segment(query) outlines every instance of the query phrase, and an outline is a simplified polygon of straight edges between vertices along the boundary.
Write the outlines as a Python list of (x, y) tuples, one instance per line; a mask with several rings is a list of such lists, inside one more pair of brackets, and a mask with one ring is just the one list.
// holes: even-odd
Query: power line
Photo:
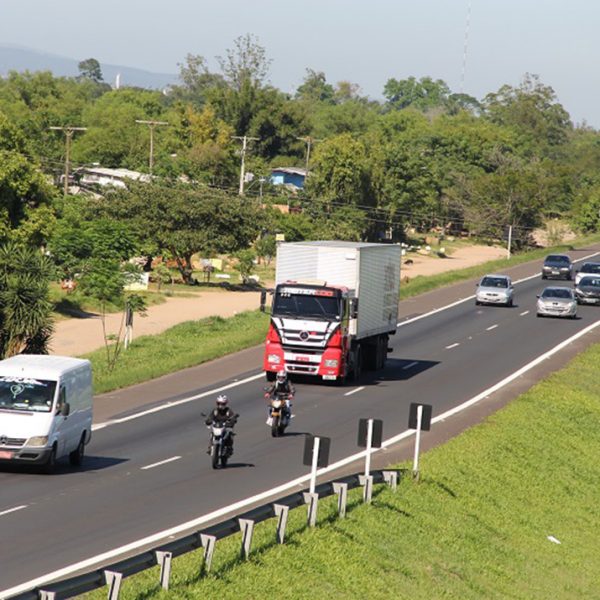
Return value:
[(151, 176), (153, 171), (153, 167), (154, 143), (154, 129), (158, 126), (167, 126), (170, 124), (168, 122), (153, 120), (138, 120), (136, 119), (135, 123), (148, 125), (150, 132), (150, 142), (149, 165), (149, 173)]
[(242, 141), (241, 158), (240, 176), (239, 187), (239, 195), (242, 196), (244, 195), (245, 171), (245, 157), (247, 149), (247, 145), (248, 141), (259, 141), (260, 138), (254, 137), (245, 136), (230, 136), (234, 139)]

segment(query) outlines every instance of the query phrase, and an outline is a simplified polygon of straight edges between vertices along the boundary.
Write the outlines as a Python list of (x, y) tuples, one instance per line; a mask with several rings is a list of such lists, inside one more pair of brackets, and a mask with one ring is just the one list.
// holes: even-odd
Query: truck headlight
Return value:
[(43, 447), (47, 445), (48, 441), (48, 437), (46, 436), (40, 436), (36, 437), (32, 437), (27, 440), (26, 446), (41, 447)]
[(327, 359), (324, 361), (325, 367), (333, 368), (337, 368), (339, 363), (337, 359)]
[(278, 364), (279, 364), (281, 360), (280, 356), (276, 354), (270, 354), (267, 356), (267, 360), (269, 363)]

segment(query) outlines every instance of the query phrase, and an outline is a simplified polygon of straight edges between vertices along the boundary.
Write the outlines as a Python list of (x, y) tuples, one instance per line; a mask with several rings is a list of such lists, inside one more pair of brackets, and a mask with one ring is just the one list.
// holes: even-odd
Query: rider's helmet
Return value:
[(227, 409), (228, 401), (228, 397), (225, 395), (219, 395), (216, 400), (217, 409), (221, 411), (225, 411)]
[(286, 381), (287, 377), (285, 370), (284, 371), (283, 369), (278, 372), (276, 377), (278, 383), (283, 383)]

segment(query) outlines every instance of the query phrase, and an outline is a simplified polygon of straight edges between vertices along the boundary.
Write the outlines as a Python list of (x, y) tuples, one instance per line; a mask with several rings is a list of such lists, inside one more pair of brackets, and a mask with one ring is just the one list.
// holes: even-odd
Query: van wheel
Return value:
[(85, 446), (85, 432), (84, 432), (79, 443), (78, 447), (74, 451), (69, 454), (69, 460), (71, 465), (76, 466), (81, 466), (83, 461)]
[(56, 445), (54, 445), (48, 458), (46, 462), (43, 466), (43, 472), (47, 474), (51, 474), (56, 470), (57, 452)]

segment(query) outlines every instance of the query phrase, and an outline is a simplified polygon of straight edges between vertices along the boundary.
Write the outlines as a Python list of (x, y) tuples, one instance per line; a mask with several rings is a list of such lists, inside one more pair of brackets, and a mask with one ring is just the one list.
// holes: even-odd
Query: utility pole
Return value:
[(305, 142), (307, 148), (306, 152), (305, 171), (305, 178), (307, 178), (309, 173), (309, 162), (310, 158), (311, 148), (314, 143), (322, 142), (322, 139), (316, 139), (309, 136), (304, 137), (296, 137), (297, 140)]
[(65, 160), (64, 190), (64, 195), (67, 197), (68, 193), (70, 151), (70, 147), (72, 138), (75, 131), (84, 131), (88, 129), (84, 127), (60, 126), (52, 126), (48, 128), (51, 130), (63, 131), (65, 134), (66, 145)]
[(150, 144), (149, 167), (149, 172), (152, 176), (153, 168), (154, 144), (154, 129), (158, 126), (166, 126), (170, 124), (167, 122), (152, 120), (136, 120), (136, 123), (148, 125), (150, 132)]
[(234, 139), (242, 141), (241, 160), (240, 176), (239, 189), (239, 195), (242, 196), (244, 195), (244, 189), (245, 167), (245, 157), (247, 149), (247, 145), (248, 141), (257, 141), (261, 138), (251, 137), (245, 135), (243, 136), (232, 136), (232, 139)]

